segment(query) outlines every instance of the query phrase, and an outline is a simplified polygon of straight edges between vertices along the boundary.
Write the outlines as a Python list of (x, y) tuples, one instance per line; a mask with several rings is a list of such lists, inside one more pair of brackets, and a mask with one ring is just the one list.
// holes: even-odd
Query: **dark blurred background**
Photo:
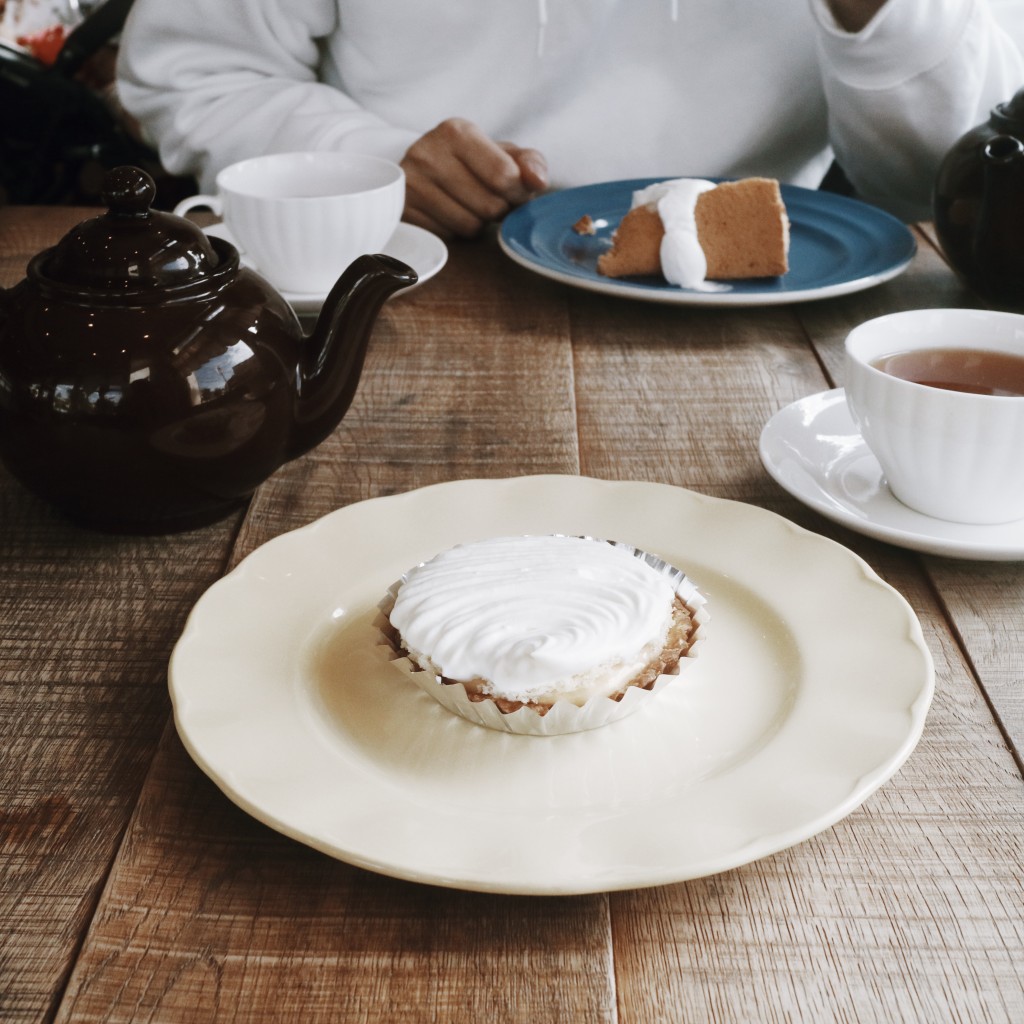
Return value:
[(0, 204), (100, 205), (100, 187), (106, 169), (127, 163), (145, 168), (157, 182), (157, 208), (170, 210), (178, 200), (197, 191), (195, 180), (167, 174), (154, 150), (143, 141), (132, 119), (119, 107), (113, 83), (118, 37), (133, 0), (0, 0)]

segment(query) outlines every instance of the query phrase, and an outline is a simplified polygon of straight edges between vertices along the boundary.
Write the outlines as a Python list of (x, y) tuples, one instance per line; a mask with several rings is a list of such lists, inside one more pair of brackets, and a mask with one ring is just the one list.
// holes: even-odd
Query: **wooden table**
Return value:
[[(89, 532), (64, 522), (0, 470), (0, 1017), (5, 1022), (179, 1021), (584, 1022), (723, 1021), (1024, 1021), (1024, 645), (1020, 642), (1024, 579), (1019, 564), (960, 561), (916, 554), (850, 533), (804, 508), (769, 479), (756, 454), (759, 429), (776, 409), (841, 382), (843, 337), (852, 324), (904, 308), (971, 304), (924, 230), (912, 268), (894, 281), (850, 297), (795, 306), (730, 311), (668, 308), (586, 294), (537, 277), (506, 260), (492, 239), (452, 245), (449, 264), (436, 279), (384, 307), (355, 404), (339, 429), (312, 453), (284, 467), (260, 488), (247, 511), (214, 526), (169, 537), (129, 538)], [(350, 503), (452, 479), (539, 473), (662, 482), (768, 508), (852, 548), (913, 604), (936, 665), (937, 689), (922, 741), (900, 772), (844, 821), (792, 849), (717, 876), (662, 887), (573, 897), (498, 896), (420, 885), (365, 872), (283, 837), (238, 810), (189, 758), (171, 723), (166, 674), (169, 655), (192, 605), (209, 585), (265, 541)], [(0, 282), (14, 284), (31, 256), (88, 213), (71, 209), (0, 209)]]

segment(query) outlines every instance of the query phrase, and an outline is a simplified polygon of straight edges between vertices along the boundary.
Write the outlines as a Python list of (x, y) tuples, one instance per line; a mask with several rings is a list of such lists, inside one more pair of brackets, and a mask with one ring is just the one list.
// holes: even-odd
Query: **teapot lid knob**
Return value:
[(123, 166), (112, 169), (105, 177), (102, 185), (101, 198), (108, 207), (111, 215), (117, 217), (139, 217), (148, 215), (156, 197), (156, 187), (153, 178), (143, 169), (131, 166)]
[(109, 171), (103, 181), (102, 196), (109, 208), (107, 212), (78, 224), (49, 252), (41, 271), (49, 282), (101, 294), (125, 295), (201, 285), (230, 276), (238, 269), (238, 253), (229, 245), (219, 251), (196, 225), (182, 217), (152, 209), (157, 194), (154, 180), (143, 168), (122, 165)]
[(999, 104), (992, 110), (991, 123), (996, 129), (1003, 132), (1008, 132), (1024, 136), (1024, 88), (1020, 88), (1010, 100)]

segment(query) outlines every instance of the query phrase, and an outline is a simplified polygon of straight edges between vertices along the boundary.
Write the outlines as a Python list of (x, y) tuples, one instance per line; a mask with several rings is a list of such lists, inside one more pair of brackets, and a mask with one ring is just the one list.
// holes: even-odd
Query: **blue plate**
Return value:
[[(597, 257), (610, 246), (611, 234), (630, 207), (633, 191), (663, 179), (648, 178), (601, 183), (550, 193), (523, 205), (504, 219), (499, 237), (502, 248), (513, 260), (544, 276), (585, 289), (659, 303), (716, 306), (763, 305), (793, 303), (836, 296), (866, 289), (896, 276), (906, 268), (916, 252), (916, 241), (907, 226), (891, 215), (859, 201), (831, 193), (782, 184), (781, 190), (791, 224), (790, 270), (783, 276), (710, 284), (709, 290), (678, 288), (657, 277), (614, 279), (602, 276), (596, 270)], [(587, 213), (598, 227), (594, 235), (577, 235), (572, 226)]]

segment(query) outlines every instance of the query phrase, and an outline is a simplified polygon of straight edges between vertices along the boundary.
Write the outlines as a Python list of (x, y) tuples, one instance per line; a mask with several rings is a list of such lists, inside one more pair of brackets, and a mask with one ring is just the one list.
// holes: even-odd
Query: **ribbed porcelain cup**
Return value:
[(975, 353), (1000, 353), (1024, 358), (1024, 316), (1012, 313), (965, 309), (924, 309), (891, 314), (863, 323), (851, 331), (846, 340), (846, 400), (854, 421), (881, 466), (890, 492), (908, 507), (937, 519), (968, 524), (996, 524), (1024, 519), (1024, 395), (970, 393), (902, 379), (873, 365), (894, 354), (929, 349), (969, 350), (968, 363), (990, 359)]
[(360, 255), (380, 253), (398, 226), (404, 204), (405, 178), (402, 168), (391, 161), (370, 156), (327, 152), (297, 152), (253, 157), (228, 166), (216, 175), (217, 195), (196, 195), (179, 202), (174, 212), (180, 215), (195, 207), (206, 206), (222, 217), (248, 261), (273, 285), (284, 292), (318, 294), (328, 292), (345, 269)]

